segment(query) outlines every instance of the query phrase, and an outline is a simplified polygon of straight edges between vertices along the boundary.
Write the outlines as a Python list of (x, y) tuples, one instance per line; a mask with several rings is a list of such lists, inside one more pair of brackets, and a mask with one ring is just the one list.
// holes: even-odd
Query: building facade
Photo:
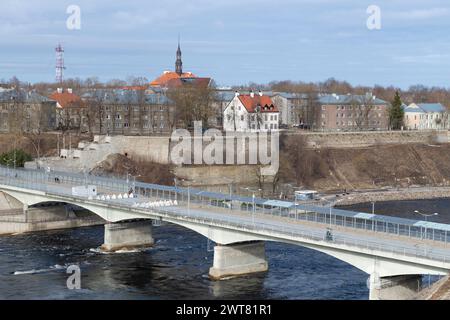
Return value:
[(154, 91), (140, 90), (131, 90), (117, 89), (115, 90), (96, 90), (92, 92), (85, 93), (82, 98), (88, 109), (88, 123), (91, 131), (96, 134), (121, 135), (142, 135), (165, 134), (172, 132), (174, 125), (174, 116), (175, 108), (163, 92), (155, 93)]
[(417, 104), (413, 103), (408, 106), (404, 106), (404, 122), (406, 130), (441, 130), (449, 128), (449, 118), (447, 109), (443, 105), (439, 103), (425, 103)]
[(313, 104), (318, 94), (296, 93), (277, 92), (273, 94), (272, 99), (277, 106), (280, 113), (279, 120), (279, 124), (289, 127), (298, 126), (311, 127), (314, 120), (314, 106)]
[(345, 95), (329, 94), (319, 96), (319, 100), (318, 109), (315, 113), (314, 129), (318, 131), (368, 131), (389, 130), (389, 125), (388, 102), (377, 98), (370, 93), (365, 95)]
[(224, 110), (224, 122), (223, 129), (226, 131), (251, 132), (278, 131), (279, 129), (279, 112), (277, 108), (270, 97), (265, 95), (261, 92), (256, 94), (252, 92), (247, 95), (242, 95), (236, 92), (234, 97)]
[(56, 128), (56, 101), (52, 100), (40, 95), (33, 91), (28, 91), (24, 89), (20, 89), (12, 88), (8, 89), (0, 88), (0, 132), (7, 133), (37, 133), (51, 131)]
[(49, 98), (56, 101), (56, 129), (64, 131), (69, 130), (77, 130), (80, 132), (89, 132), (89, 117), (87, 105), (82, 100), (79, 96), (73, 93), (72, 89), (68, 89), (58, 88)]

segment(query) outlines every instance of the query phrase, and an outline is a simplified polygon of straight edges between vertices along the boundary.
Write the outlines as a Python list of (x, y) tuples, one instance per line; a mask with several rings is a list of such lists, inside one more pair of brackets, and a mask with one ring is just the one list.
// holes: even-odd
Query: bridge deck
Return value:
[[(250, 226), (256, 233), (260, 230), (274, 230), (297, 235), (306, 235), (318, 239), (323, 239), (327, 228), (332, 228), (333, 242), (338, 243), (346, 243), (393, 252), (401, 252), (405, 255), (419, 256), (440, 261), (450, 262), (450, 252), (448, 242), (425, 239), (387, 232), (381, 232), (377, 229), (357, 228), (348, 224), (336, 225), (338, 214), (334, 215), (335, 220), (325, 218), (322, 222), (317, 219), (313, 221), (302, 219), (311, 212), (307, 210), (299, 210), (294, 217), (291, 210), (283, 215), (283, 208), (262, 208), (251, 205), (253, 209), (249, 210), (249, 203), (245, 203), (247, 210), (231, 208), (222, 208), (211, 205), (210, 201), (202, 201), (196, 198), (187, 197), (175, 192), (169, 186), (166, 194), (148, 193), (137, 190), (137, 198), (126, 199), (106, 200), (110, 205), (122, 207), (136, 208), (136, 203), (144, 203), (159, 200), (165, 198), (178, 199), (179, 206), (164, 206), (156, 209), (178, 217), (190, 217), (227, 225)], [(64, 196), (73, 198), (72, 193), (72, 186), (80, 186), (80, 180), (73, 180), (63, 179), (59, 183), (51, 176), (41, 172), (27, 173), (23, 171), (14, 171), (14, 176), (2, 174), (0, 169), (0, 184), (25, 188), (31, 190), (44, 191), (50, 195)], [(119, 180), (116, 185), (98, 185), (98, 192), (102, 194), (117, 195), (129, 189), (129, 184), (125, 185)], [(96, 182), (86, 180), (84, 182), (91, 184)], [(100, 200), (90, 199), (90, 201), (97, 201), (106, 202)]]

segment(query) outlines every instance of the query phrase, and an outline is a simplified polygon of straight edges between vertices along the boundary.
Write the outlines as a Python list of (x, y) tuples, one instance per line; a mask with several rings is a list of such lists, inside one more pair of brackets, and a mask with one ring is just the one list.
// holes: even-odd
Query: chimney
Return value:
[(237, 91), (235, 91), (235, 97), (238, 97), (239, 96), (239, 92)]
[(57, 88), (57, 93), (63, 93), (63, 88)]
[(251, 99), (252, 98), (254, 98), (254, 93), (252, 89), (250, 92)]
[(259, 96), (261, 96), (262, 98), (263, 94), (261, 91), (262, 90), (259, 90)]
[(72, 88), (68, 88), (67, 91), (69, 94), (72, 94), (73, 92)]

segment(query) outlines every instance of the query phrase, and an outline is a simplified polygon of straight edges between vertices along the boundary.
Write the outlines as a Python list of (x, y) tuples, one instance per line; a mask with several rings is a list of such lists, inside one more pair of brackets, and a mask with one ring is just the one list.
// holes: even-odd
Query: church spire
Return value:
[(178, 48), (176, 53), (176, 57), (175, 70), (176, 73), (181, 76), (183, 72), (182, 69), (182, 55), (180, 47), (180, 37), (178, 37)]

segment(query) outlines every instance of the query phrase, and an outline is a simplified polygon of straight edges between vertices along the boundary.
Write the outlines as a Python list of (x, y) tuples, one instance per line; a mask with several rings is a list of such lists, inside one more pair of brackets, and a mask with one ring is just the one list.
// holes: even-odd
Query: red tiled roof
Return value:
[(58, 102), (59, 105), (63, 108), (74, 106), (83, 106), (83, 103), (80, 97), (72, 93), (66, 92), (61, 93), (57, 92), (54, 92), (49, 98)]
[(257, 106), (261, 106), (261, 112), (278, 112), (278, 108), (273, 104), (272, 99), (268, 96), (260, 96), (260, 95), (256, 93), (253, 98), (249, 95), (239, 95), (238, 97), (241, 102), (249, 113), (254, 113), (256, 109)]
[(202, 78), (194, 77), (196, 78), (188, 77), (190, 78), (184, 77), (186, 78), (180, 78), (172, 79), (167, 82), (166, 86), (170, 88), (176, 88), (181, 86), (184, 84), (191, 84), (197, 87), (204, 87), (204, 88), (208, 87), (211, 81), (211, 78)]
[(167, 86), (167, 85), (170, 81), (174, 79), (187, 78), (195, 78), (197, 77), (193, 74), (189, 72), (185, 73), (182, 73), (181, 76), (176, 73), (177, 72), (167, 71), (150, 83), (150, 86)]

